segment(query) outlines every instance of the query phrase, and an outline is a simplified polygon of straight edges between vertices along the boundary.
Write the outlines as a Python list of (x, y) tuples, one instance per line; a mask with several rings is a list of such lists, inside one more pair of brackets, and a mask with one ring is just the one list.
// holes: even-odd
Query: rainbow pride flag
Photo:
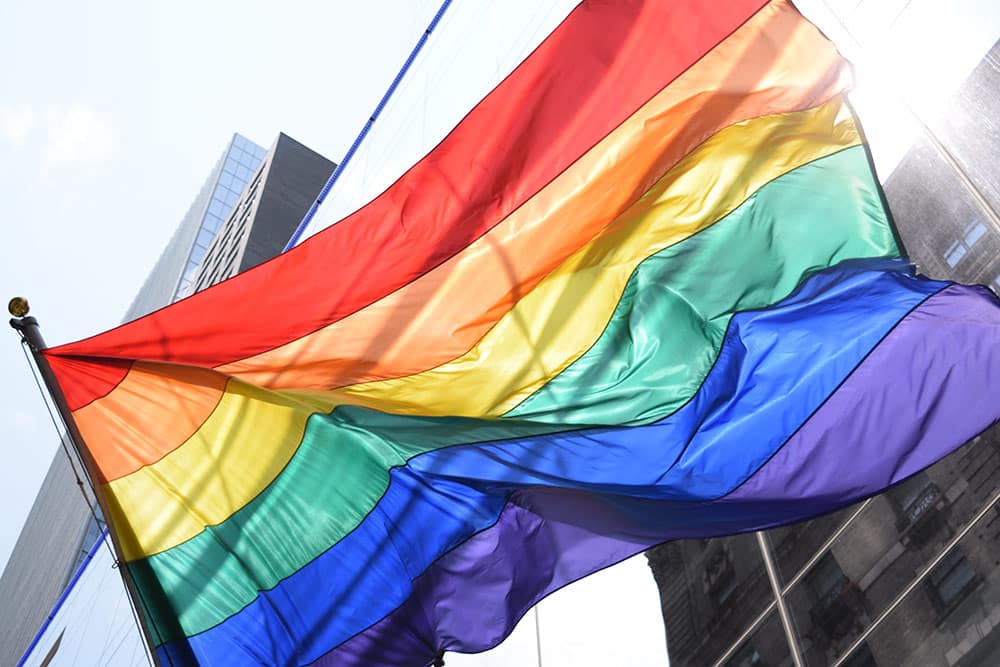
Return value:
[(582, 4), (430, 153), (370, 204), (282, 256), (184, 301), (101, 335), (46, 351), (83, 437), (163, 665), (427, 665), (441, 650), (478, 651), (498, 644), (532, 605), (554, 589), (666, 540), (750, 531), (810, 518), (878, 492), (936, 461), (998, 419), (1000, 307), (988, 290), (917, 278), (902, 255), (854, 118), (843, 97), (849, 71), (830, 43), (785, 0), (592, 0)]

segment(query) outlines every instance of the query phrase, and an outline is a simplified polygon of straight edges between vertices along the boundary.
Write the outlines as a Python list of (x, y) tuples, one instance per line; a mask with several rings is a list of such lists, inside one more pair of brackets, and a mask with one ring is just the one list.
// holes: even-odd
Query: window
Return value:
[(189, 278), (185, 277), (181, 282), (179, 286), (176, 291), (174, 299), (175, 301), (187, 296), (191, 287), (191, 282)]
[(240, 161), (241, 165), (251, 168), (257, 161), (257, 159), (253, 152), (248, 151), (241, 154), (240, 157)]
[(213, 237), (218, 230), (221, 224), (221, 217), (210, 213), (205, 218), (203, 224), (203, 228), (209, 230), (213, 235)]
[(843, 573), (836, 559), (828, 552), (806, 576), (807, 585), (821, 601), (825, 598), (838, 595), (848, 582), (847, 578)]
[(981, 222), (973, 222), (966, 226), (962, 239), (954, 242), (949, 248), (945, 254), (945, 260), (950, 268), (955, 268), (956, 266), (974, 245), (986, 234), (987, 230), (986, 226)]
[(887, 495), (892, 502), (897, 515), (897, 527), (901, 534), (901, 538), (904, 545), (912, 543), (918, 547), (924, 546), (935, 538), (941, 530), (948, 530), (947, 522), (939, 510), (944, 506), (945, 501), (939, 489), (925, 473), (919, 473), (892, 488)]
[(817, 601), (809, 611), (813, 626), (829, 641), (838, 641), (858, 631), (860, 617), (865, 613), (860, 592), (843, 572), (832, 554), (827, 553), (805, 577), (806, 586), (815, 594)]
[(960, 549), (956, 547), (928, 576), (928, 585), (932, 600), (943, 618), (949, 613), (974, 590), (978, 583), (978, 576), (974, 569), (969, 563)]
[(965, 244), (971, 248), (987, 231), (985, 225), (980, 222), (976, 222), (972, 227), (967, 230), (964, 238)]
[(937, 498), (936, 488), (925, 473), (920, 472), (892, 488), (889, 495), (910, 522), (914, 521), (920, 517), (932, 503), (929, 498)]
[(196, 244), (205, 248), (209, 246), (215, 235), (214, 232), (209, 229), (203, 227), (199, 232), (196, 240)]
[(703, 587), (715, 604), (717, 609), (722, 609), (735, 593), (737, 588), (735, 574), (727, 543), (720, 543), (718, 547), (709, 553), (705, 561), (705, 568), (702, 574)]
[(967, 251), (966, 246), (957, 240), (948, 250), (945, 256), (945, 260), (949, 267), (954, 268), (965, 255)]

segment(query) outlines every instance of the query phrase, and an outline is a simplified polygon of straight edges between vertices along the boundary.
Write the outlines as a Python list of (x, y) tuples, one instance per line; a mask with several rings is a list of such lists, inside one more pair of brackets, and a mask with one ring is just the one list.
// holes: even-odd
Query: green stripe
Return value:
[(358, 524), (387, 488), (389, 468), (420, 453), (450, 445), (532, 435), (594, 424), (634, 424), (663, 418), (692, 396), (710, 369), (733, 313), (779, 302), (810, 274), (849, 258), (899, 255), (862, 147), (854, 147), (798, 168), (765, 186), (720, 222), (639, 264), (603, 334), (592, 350), (502, 420), (406, 417), (347, 407), (310, 418), (300, 451), (268, 489), (227, 521), (172, 549), (129, 565), (157, 629), (157, 644), (193, 634), (217, 624), (330, 547)]
[(765, 307), (792, 291), (807, 276), (847, 258), (900, 255), (862, 146), (855, 146), (791, 171), (759, 190), (722, 221), (644, 261), (633, 274), (603, 335), (584, 356), (504, 416), (544, 422), (610, 425), (645, 423), (676, 410), (694, 394), (713, 364), (732, 316), (737, 312)]

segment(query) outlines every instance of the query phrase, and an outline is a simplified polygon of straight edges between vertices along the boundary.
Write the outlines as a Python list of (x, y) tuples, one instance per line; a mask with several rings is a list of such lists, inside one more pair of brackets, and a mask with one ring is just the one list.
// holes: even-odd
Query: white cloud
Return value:
[(36, 125), (36, 114), (32, 108), (23, 104), (18, 107), (0, 107), (0, 135), (10, 142), (19, 147), (24, 146), (27, 141), (29, 135)]
[(118, 143), (118, 136), (110, 116), (84, 104), (75, 104), (70, 106), (49, 108), (46, 112), (46, 143), (42, 153), (44, 161), (50, 165), (94, 165), (106, 162), (112, 158)]

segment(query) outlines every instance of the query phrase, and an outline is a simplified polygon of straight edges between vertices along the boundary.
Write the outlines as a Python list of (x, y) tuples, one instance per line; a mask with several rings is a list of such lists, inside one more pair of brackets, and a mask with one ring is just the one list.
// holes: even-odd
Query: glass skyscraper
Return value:
[(140, 317), (190, 294), (192, 277), (223, 222), (229, 215), (247, 184), (260, 165), (267, 150), (238, 134), (234, 134), (131, 305), (125, 317), (126, 321)]
[(236, 133), (219, 164), (221, 169), (198, 232), (187, 260), (173, 299), (173, 301), (191, 294), (194, 275), (204, 256), (221, 227), (239, 200), (241, 194), (259, 168), (267, 150)]

